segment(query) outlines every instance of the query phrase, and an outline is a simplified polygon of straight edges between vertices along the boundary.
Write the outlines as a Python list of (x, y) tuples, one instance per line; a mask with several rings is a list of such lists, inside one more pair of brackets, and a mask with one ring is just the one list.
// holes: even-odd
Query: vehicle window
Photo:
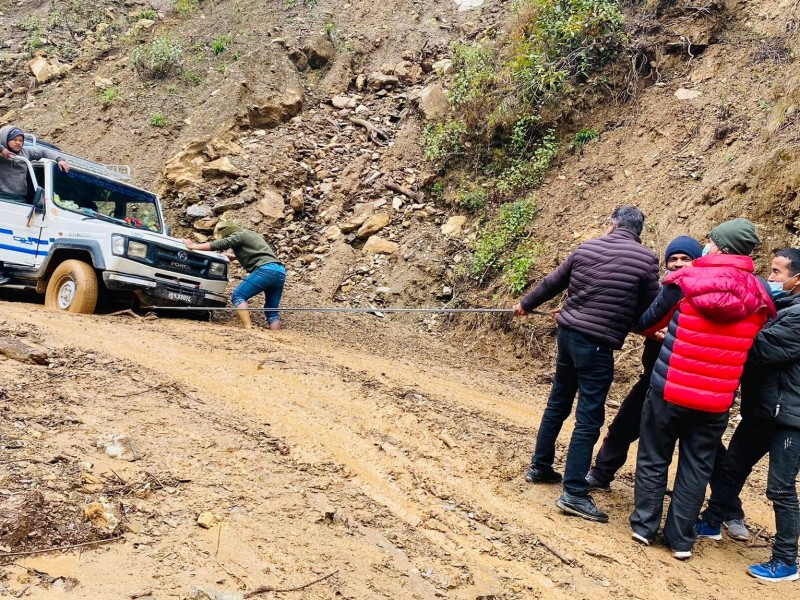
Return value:
[[(34, 196), (34, 188), (31, 181), (30, 176), (26, 176), (26, 190), (24, 196), (11, 194), (0, 192), (0, 201), (4, 201), (11, 202), (31, 204)], [(34, 170), (39, 186), (44, 186), (44, 169), (42, 165), (35, 165)]]
[(161, 232), (161, 225), (155, 196), (117, 182), (103, 179), (73, 169), (68, 173), (54, 171), (54, 203), (65, 209), (90, 215), (98, 215), (115, 221), (124, 226)]

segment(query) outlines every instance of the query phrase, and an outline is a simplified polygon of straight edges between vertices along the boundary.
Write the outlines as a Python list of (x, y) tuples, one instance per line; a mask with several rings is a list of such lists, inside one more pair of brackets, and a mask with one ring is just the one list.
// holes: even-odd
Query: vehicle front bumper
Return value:
[(105, 271), (103, 275), (103, 280), (108, 290), (134, 293), (144, 302), (154, 306), (185, 306), (218, 307), (226, 306), (227, 302), (226, 296), (196, 287), (167, 282), (129, 274)]

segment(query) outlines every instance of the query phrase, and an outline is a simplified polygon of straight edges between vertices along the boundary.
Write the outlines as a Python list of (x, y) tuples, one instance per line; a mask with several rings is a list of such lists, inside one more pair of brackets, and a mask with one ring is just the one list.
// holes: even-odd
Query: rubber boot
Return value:
[(237, 312), (240, 319), (242, 323), (243, 329), (251, 329), (252, 327), (250, 312), (247, 310), (238, 309)]

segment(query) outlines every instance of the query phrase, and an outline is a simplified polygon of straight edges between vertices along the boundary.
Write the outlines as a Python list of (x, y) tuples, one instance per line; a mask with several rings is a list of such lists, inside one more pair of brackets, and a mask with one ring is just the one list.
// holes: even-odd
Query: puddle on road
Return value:
[(458, 7), (458, 11), (465, 11), (477, 8), (484, 4), (484, 0), (453, 0)]

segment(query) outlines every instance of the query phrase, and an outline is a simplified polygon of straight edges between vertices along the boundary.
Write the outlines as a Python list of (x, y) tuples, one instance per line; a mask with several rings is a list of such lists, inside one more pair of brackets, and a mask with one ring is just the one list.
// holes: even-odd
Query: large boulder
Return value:
[(288, 89), (280, 96), (274, 97), (259, 105), (254, 105), (249, 108), (247, 116), (250, 128), (255, 129), (262, 129), (275, 127), (299, 114), (302, 110), (304, 95), (302, 90), (294, 89)]

